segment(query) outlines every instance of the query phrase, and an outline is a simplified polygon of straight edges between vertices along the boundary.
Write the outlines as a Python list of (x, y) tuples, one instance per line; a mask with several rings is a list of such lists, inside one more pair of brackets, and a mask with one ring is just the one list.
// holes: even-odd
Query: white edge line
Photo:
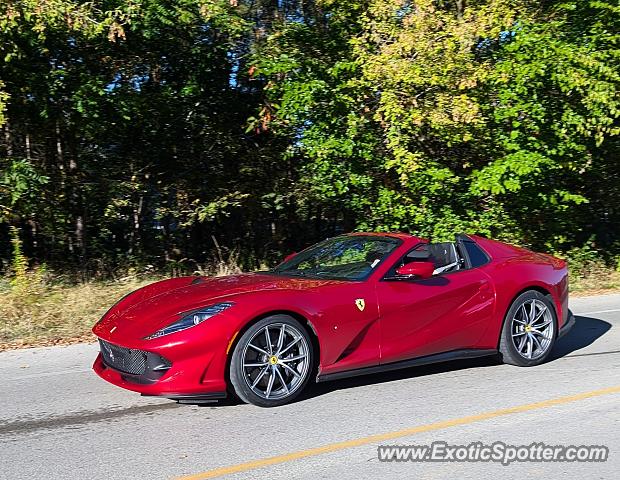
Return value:
[(620, 309), (611, 309), (609, 310), (590, 311), (588, 312), (572, 312), (577, 316), (590, 315), (594, 314), (611, 313), (616, 312), (620, 312)]

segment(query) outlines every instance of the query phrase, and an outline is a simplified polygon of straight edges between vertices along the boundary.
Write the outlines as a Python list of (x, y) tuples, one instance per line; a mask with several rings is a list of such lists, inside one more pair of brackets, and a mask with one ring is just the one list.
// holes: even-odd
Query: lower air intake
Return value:
[(103, 340), (99, 339), (100, 346), (103, 360), (106, 365), (118, 371), (134, 375), (143, 375), (147, 367), (147, 352), (135, 349), (131, 349), (112, 344)]

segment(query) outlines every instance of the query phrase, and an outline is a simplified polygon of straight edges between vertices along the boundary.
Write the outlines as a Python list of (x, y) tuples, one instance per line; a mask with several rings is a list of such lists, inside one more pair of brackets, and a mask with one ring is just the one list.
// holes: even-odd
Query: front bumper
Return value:
[(143, 384), (149, 384), (156, 383), (170, 369), (172, 365), (170, 361), (162, 356), (152, 352), (136, 349), (131, 349), (107, 342), (99, 338), (100, 352), (102, 361), (105, 366), (119, 372), (122, 378), (132, 383)]
[[(94, 372), (103, 379), (117, 386), (146, 395), (163, 397), (178, 400), (222, 398), (226, 397), (227, 385), (225, 380), (226, 352), (207, 348), (198, 350), (185, 344), (174, 344), (149, 350), (122, 345), (99, 338), (101, 349), (93, 365)], [(112, 348), (113, 355), (126, 350), (131, 350), (132, 360), (125, 362), (110, 359), (110, 351), (105, 348)]]

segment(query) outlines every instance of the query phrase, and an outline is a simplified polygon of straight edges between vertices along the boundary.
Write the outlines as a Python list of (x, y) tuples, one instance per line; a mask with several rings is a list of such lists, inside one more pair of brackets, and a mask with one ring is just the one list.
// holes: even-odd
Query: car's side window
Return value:
[(468, 238), (461, 238), (455, 243), (441, 243), (419, 244), (402, 257), (386, 274), (386, 278), (391, 279), (398, 279), (396, 269), (401, 266), (408, 263), (418, 261), (432, 261), (435, 265), (434, 276), (466, 269), (476, 268), (489, 262), (489, 257), (476, 243)]
[(435, 269), (433, 275), (438, 275), (458, 270), (464, 268), (464, 262), (454, 243), (445, 242), (443, 243), (419, 244), (402, 257), (400, 261), (388, 272), (387, 277), (394, 277), (397, 268), (408, 263), (418, 261), (432, 261), (435, 265)]
[(390, 269), (386, 274), (384, 278), (393, 280), (402, 278), (396, 274), (396, 270), (400, 267), (404, 265), (413, 261), (430, 261), (430, 254), (427, 249), (427, 244), (419, 244), (408, 252), (397, 261)]
[(466, 251), (469, 258), (470, 264), (470, 268), (475, 268), (485, 264), (489, 261), (488, 257), (476, 243), (470, 240), (465, 240), (461, 242)]
[(403, 258), (401, 264), (402, 265), (409, 263), (413, 261), (429, 261), (431, 256), (428, 248), (428, 244), (420, 244), (408, 252)]

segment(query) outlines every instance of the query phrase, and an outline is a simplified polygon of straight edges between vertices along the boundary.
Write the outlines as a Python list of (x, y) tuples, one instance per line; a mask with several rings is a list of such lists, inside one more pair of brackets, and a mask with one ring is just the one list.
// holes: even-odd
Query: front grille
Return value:
[(141, 375), (145, 373), (147, 365), (147, 353), (143, 351), (135, 349), (131, 349), (124, 347), (112, 344), (103, 340), (99, 339), (101, 351), (104, 363), (115, 370), (134, 375)]

